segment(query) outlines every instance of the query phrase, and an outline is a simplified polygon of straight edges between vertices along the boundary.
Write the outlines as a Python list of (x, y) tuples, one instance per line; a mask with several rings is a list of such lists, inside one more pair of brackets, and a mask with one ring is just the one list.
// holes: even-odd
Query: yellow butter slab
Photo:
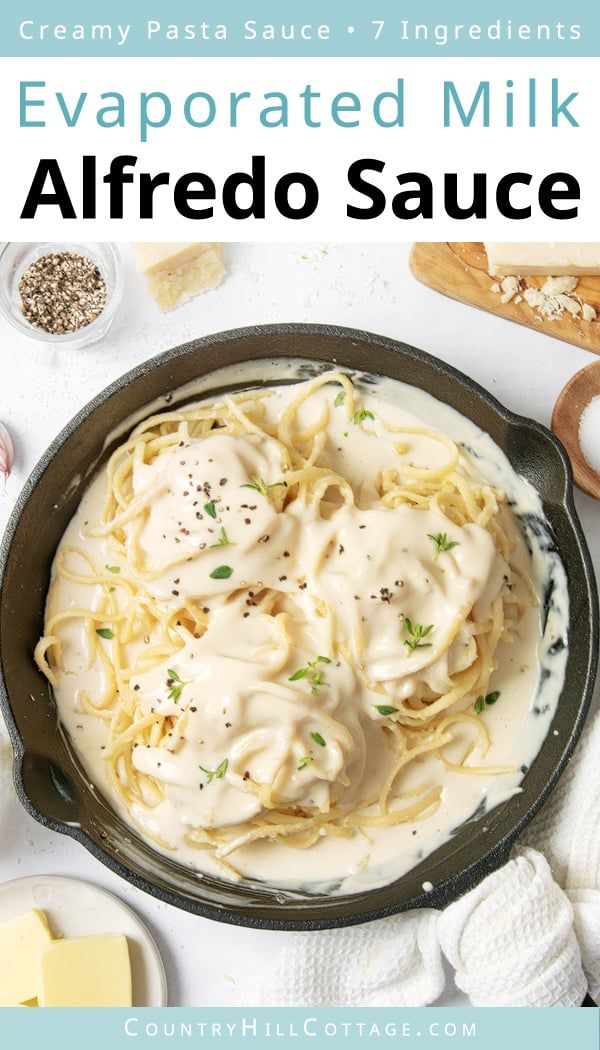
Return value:
[(23, 1004), (38, 997), (39, 969), (39, 957), (41, 950), (52, 942), (52, 935), (44, 912), (38, 909), (34, 909), (12, 920), (0, 924), (0, 1005)]
[(39, 1004), (43, 1007), (123, 1007), (132, 1005), (132, 985), (129, 952), (126, 936), (118, 934), (62, 939), (45, 947), (40, 956), (40, 985)]

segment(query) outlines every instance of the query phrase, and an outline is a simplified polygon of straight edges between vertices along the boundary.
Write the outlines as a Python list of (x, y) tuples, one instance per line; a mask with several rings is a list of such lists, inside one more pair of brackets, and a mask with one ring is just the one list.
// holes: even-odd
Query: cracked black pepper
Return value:
[(19, 283), (19, 291), (23, 316), (34, 327), (52, 335), (61, 335), (75, 332), (93, 322), (102, 312), (106, 304), (107, 294), (105, 281), (97, 265), (91, 258), (76, 252), (65, 251), (50, 253), (36, 260), (23, 275)]

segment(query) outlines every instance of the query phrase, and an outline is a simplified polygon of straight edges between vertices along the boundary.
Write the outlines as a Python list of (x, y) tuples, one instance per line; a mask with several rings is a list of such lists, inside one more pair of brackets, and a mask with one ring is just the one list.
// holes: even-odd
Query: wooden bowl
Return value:
[(600, 362), (594, 362), (575, 374), (563, 389), (555, 405), (551, 424), (552, 430), (565, 446), (572, 464), (575, 484), (582, 490), (594, 498), (600, 500), (600, 474), (594, 470), (587, 460), (581, 447), (579, 437), (580, 422), (584, 411), (595, 397), (600, 396)]

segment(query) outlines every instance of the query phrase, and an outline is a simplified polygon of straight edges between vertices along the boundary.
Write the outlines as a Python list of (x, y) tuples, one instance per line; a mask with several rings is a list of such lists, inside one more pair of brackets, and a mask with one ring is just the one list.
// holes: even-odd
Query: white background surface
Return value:
[[(126, 296), (115, 325), (104, 342), (80, 351), (55, 351), (22, 339), (0, 320), (0, 417), (13, 435), (16, 453), (15, 467), (4, 494), (0, 493), (0, 528), (5, 525), (20, 488), (46, 446), (73, 414), (108, 383), (139, 362), (188, 339), (234, 326), (277, 321), (306, 321), (336, 323), (368, 329), (415, 344), (465, 371), (512, 409), (548, 424), (558, 393), (574, 372), (596, 359), (592, 354), (446, 299), (416, 283), (408, 271), (408, 244), (317, 246), (231, 244), (223, 248), (229, 275), (221, 287), (171, 314), (160, 316), (131, 266), (129, 245), (121, 246), (126, 260)], [(0, 882), (36, 873), (72, 875), (91, 880), (116, 892), (144, 917), (157, 940), (167, 966), (171, 1005), (234, 1005), (244, 979), (274, 955), (290, 935), (228, 927), (195, 917), (152, 899), (108, 871), (75, 842), (39, 827), (19, 806), (10, 781), (10, 754), (4, 729), (0, 723)], [(596, 566), (600, 570), (600, 504), (577, 492), (577, 503)], [(461, 1003), (450, 977), (443, 1003)]]

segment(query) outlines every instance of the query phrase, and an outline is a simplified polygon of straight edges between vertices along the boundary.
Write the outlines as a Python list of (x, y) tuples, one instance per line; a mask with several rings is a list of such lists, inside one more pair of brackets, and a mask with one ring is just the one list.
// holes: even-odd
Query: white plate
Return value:
[(113, 933), (122, 933), (127, 937), (130, 953), (133, 989), (133, 1005), (139, 1007), (161, 1007), (167, 1005), (167, 987), (164, 966), (153, 938), (143, 923), (129, 907), (110, 893), (92, 884), (61, 876), (32, 876), (19, 879), (0, 885), (0, 922), (7, 921), (33, 908), (39, 908), (46, 912), (53, 934), (69, 937)]

